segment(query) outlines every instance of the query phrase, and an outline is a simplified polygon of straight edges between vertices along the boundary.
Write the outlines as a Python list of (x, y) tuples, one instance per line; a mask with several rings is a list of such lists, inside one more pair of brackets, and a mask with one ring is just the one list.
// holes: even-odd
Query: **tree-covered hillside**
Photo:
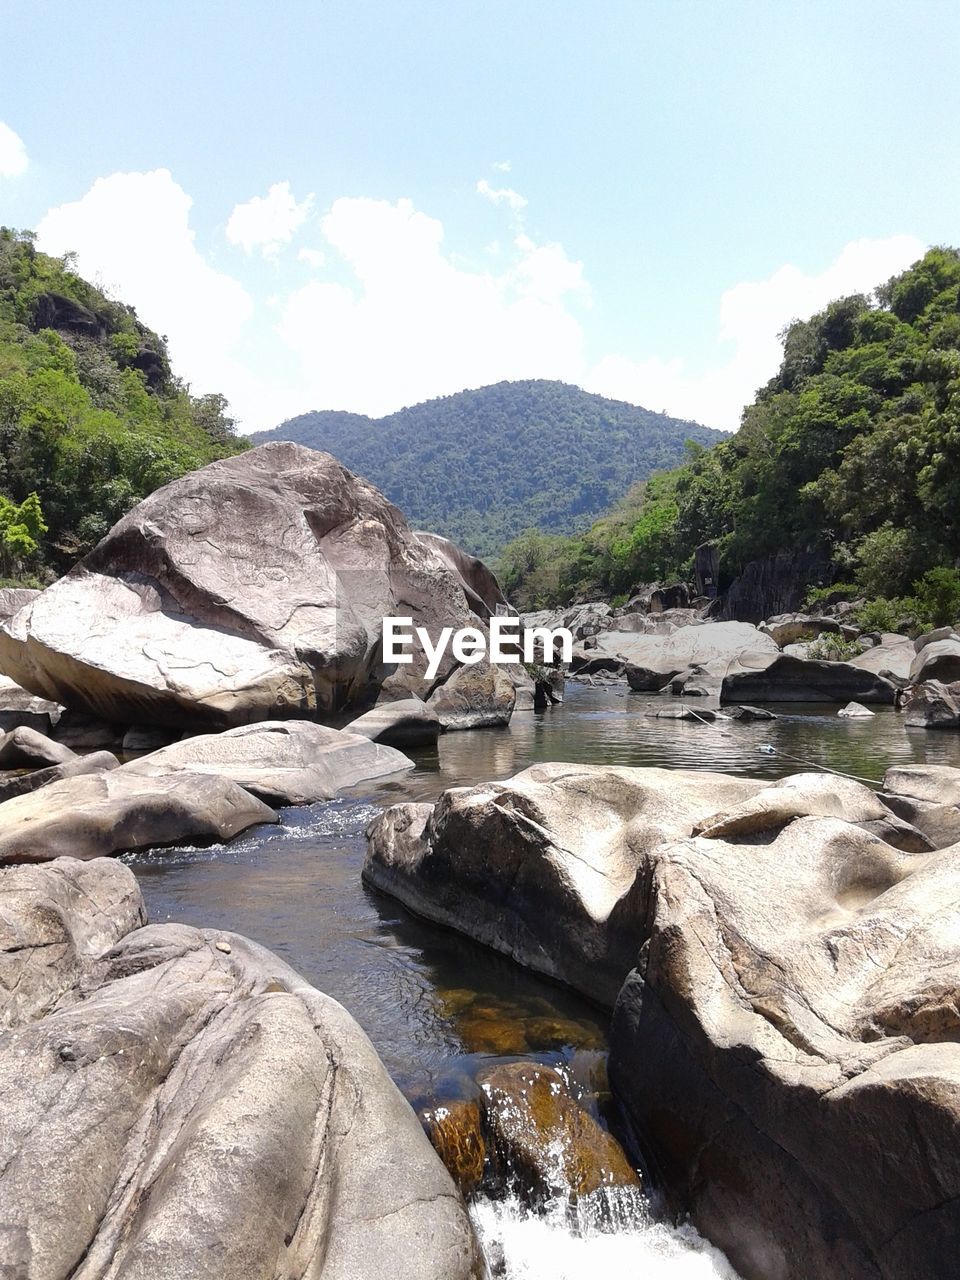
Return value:
[(235, 437), (221, 396), (194, 397), (171, 371), (164, 341), (139, 321), (133, 309), (110, 299), (76, 274), (68, 257), (60, 260), (35, 251), (32, 234), (0, 228), (0, 567), (4, 576), (23, 576), (49, 568), (62, 569), (94, 545), (124, 512), (154, 489), (181, 474), (247, 446)]
[(551, 381), (507, 382), (426, 402), (377, 420), (349, 413), (313, 412), (289, 420), (274, 431), (253, 436), (255, 444), (274, 439), (289, 439), (333, 454), (348, 467), (377, 485), (414, 524), (446, 535), (474, 553), (489, 556), (528, 526), (563, 534), (585, 528), (637, 480), (681, 460), (687, 438), (705, 445), (723, 437), (719, 432)]
[(526, 603), (553, 603), (584, 595), (626, 593), (637, 583), (689, 572), (694, 548), (709, 540), (719, 544), (723, 577), (727, 582), (749, 562), (786, 547), (826, 553), (836, 575), (865, 596), (899, 599), (930, 571), (952, 571), (960, 556), (960, 252), (940, 247), (868, 296), (839, 299), (809, 321), (793, 323), (785, 333), (781, 370), (745, 410), (740, 431), (711, 449), (694, 449), (684, 464), (635, 489), (621, 505), (580, 538), (555, 540), (527, 534), (505, 550), (503, 565), (508, 585)]

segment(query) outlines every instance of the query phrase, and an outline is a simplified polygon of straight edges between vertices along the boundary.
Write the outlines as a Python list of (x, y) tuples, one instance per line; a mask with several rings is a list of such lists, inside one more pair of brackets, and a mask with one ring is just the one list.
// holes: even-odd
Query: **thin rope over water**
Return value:
[[(768, 742), (757, 747), (759, 751), (767, 755), (775, 755), (810, 768), (821, 770), (834, 775), (843, 777), (869, 785), (878, 787), (882, 786), (882, 781), (863, 777), (835, 769), (820, 763), (795, 756), (775, 747)], [(713, 728), (717, 726), (717, 721), (709, 721), (684, 702), (685, 709), (701, 723)]]

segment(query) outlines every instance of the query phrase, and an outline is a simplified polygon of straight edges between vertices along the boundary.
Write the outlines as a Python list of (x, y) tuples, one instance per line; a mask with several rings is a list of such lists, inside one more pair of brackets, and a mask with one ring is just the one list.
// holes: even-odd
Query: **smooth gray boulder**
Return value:
[(838, 717), (849, 719), (869, 719), (874, 717), (876, 713), (872, 712), (870, 709), (855, 701), (852, 701), (837, 712)]
[(435, 805), (403, 804), (390, 808), (368, 828), (369, 849), (362, 874), (367, 882), (399, 899), (415, 913), (455, 929), (533, 969), (568, 983), (608, 1006), (637, 957), (642, 937), (651, 856), (665, 838), (689, 836), (699, 821), (758, 792), (769, 784), (710, 773), (563, 764), (532, 766), (508, 781), (446, 791)]
[(414, 763), (399, 752), (346, 729), (341, 731), (307, 721), (288, 721), (257, 723), (216, 734), (192, 736), (124, 765), (122, 771), (127, 776), (160, 777), (170, 774), (213, 776), (228, 780), (270, 804), (301, 805), (332, 798), (341, 790), (412, 768)]
[(416, 697), (379, 704), (347, 725), (345, 731), (351, 734), (363, 736), (374, 742), (395, 747), (417, 747), (435, 744), (441, 731), (442, 725), (435, 711)]
[(912, 683), (934, 681), (948, 685), (960, 681), (960, 637), (951, 632), (943, 638), (921, 637), (926, 641), (919, 649), (911, 666), (909, 677)]
[(904, 682), (908, 682), (915, 655), (913, 644), (908, 637), (885, 632), (881, 639), (881, 643), (870, 648), (849, 660), (850, 665)]
[(64, 763), (74, 758), (75, 753), (69, 748), (28, 727), (22, 726), (5, 733), (0, 739), (0, 770), (28, 768), (40, 768)]
[(525, 629), (536, 627), (547, 627), (553, 630), (563, 627), (571, 631), (574, 642), (596, 635), (609, 625), (612, 613), (610, 605), (605, 602), (589, 602), (568, 607), (564, 609), (546, 610), (525, 613), (520, 615), (522, 625)]
[(86, 859), (164, 845), (228, 840), (252, 825), (278, 820), (274, 811), (227, 778), (179, 772), (156, 777), (140, 776), (120, 768), (66, 778), (0, 803), (0, 863), (48, 861), (63, 855)]
[(678, 628), (665, 635), (642, 635), (610, 630), (598, 635), (598, 649), (605, 654), (621, 658), (633, 666), (661, 674), (660, 688), (673, 676), (695, 665), (722, 664), (725, 671), (727, 665), (738, 662), (748, 655), (776, 655), (780, 652), (774, 641), (749, 624), (737, 622), (695, 624)]
[(498, 607), (509, 609), (506, 599), (495, 575), (481, 559), (466, 552), (448, 539), (437, 534), (417, 530), (414, 535), (421, 544), (429, 548), (460, 579), (468, 607), (478, 618), (487, 619), (497, 612)]
[[(463, 580), (438, 553), (416, 537), (399, 511), (369, 484), (350, 473), (329, 455), (279, 441), (211, 464), (159, 489), (129, 512), (82, 562), (0, 626), (0, 669), (30, 691), (118, 725), (147, 723), (220, 729), (261, 720), (328, 717), (365, 702), (390, 670), (381, 664), (382, 620), (387, 615), (408, 616), (435, 635), (441, 626), (465, 627), (473, 617), (465, 600)], [(416, 653), (410, 678), (422, 677), (427, 659)]]
[(441, 1162), (362, 1031), (345, 1010), (264, 949), (234, 934), (172, 925), (137, 928), (142, 905), (133, 875), (122, 865), (65, 861), (41, 868), (0, 870), (0, 926), (20, 942), (13, 961), (25, 973), (35, 973), (34, 1000), (11, 1012), (8, 993), (0, 987), (8, 1028), (0, 1037), (0, 1255), (4, 1275), (39, 1280), (159, 1280), (275, 1280), (280, 1276), (305, 1280), (480, 1280), (485, 1271), (463, 1203)]
[(25, 773), (0, 776), (0, 803), (35, 791), (54, 782), (82, 775), (99, 773), (119, 768), (120, 762), (116, 756), (106, 751), (97, 751), (84, 755), (74, 755), (63, 763)]
[(776, 615), (761, 624), (759, 630), (771, 637), (780, 649), (796, 644), (814, 641), (821, 635), (827, 634), (842, 635), (841, 624), (835, 619), (798, 613)]
[(927, 765), (914, 765), (889, 768), (884, 777), (880, 798), (897, 815), (925, 834), (937, 849), (960, 843), (960, 770), (949, 766)]

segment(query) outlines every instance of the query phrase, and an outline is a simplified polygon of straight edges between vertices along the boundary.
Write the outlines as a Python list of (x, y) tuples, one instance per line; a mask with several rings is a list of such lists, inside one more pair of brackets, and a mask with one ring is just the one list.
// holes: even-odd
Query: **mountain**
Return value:
[(330, 452), (346, 466), (376, 484), (415, 525), (446, 535), (474, 554), (491, 556), (508, 540), (529, 527), (565, 534), (584, 528), (638, 479), (681, 461), (688, 438), (705, 445), (722, 438), (721, 432), (589, 393), (561, 382), (536, 380), (498, 384), (425, 402), (377, 420), (346, 412), (310, 412), (283, 422), (276, 430), (253, 435), (254, 444), (282, 438)]
[(851, 594), (890, 604), (870, 614), (873, 620), (897, 618), (917, 606), (926, 620), (951, 612), (954, 593), (960, 593), (960, 259), (956, 248), (934, 248), (907, 270), (866, 295), (843, 297), (785, 332), (782, 367), (745, 410), (740, 431), (711, 449), (695, 451), (682, 466), (656, 477), (581, 537), (563, 540), (523, 538), (503, 552), (504, 583), (514, 599), (527, 605), (628, 593), (635, 584), (676, 575), (690, 576), (694, 548), (711, 540), (720, 552), (721, 587), (750, 564), (789, 550), (828, 568), (810, 585), (828, 587), (843, 579)]
[(234, 435), (221, 395), (193, 397), (171, 369), (164, 340), (141, 323), (133, 309), (110, 298), (76, 273), (69, 255), (58, 259), (36, 251), (32, 233), (0, 228), (0, 569), (5, 577), (25, 578), (50, 569), (63, 570), (94, 545), (131, 506), (168, 480), (248, 446)]

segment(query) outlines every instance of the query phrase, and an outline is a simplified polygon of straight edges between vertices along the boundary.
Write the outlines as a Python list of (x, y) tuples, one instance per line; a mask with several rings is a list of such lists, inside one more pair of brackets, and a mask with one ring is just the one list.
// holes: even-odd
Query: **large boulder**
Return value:
[(446, 791), (435, 806), (412, 803), (391, 807), (368, 830), (369, 848), (362, 875), (367, 882), (401, 900), (412, 912), (456, 929), (531, 968), (567, 982), (595, 1000), (612, 1005), (622, 980), (636, 961), (641, 940), (651, 856), (665, 838), (690, 836), (696, 823), (755, 794), (768, 784), (715, 774), (550, 763), (533, 766), (508, 781)]
[(5, 1276), (57, 1280), (99, 1277), (272, 1280), (279, 1276), (331, 1280), (479, 1280), (485, 1271), (462, 1200), (409, 1108), (353, 1018), (273, 955), (238, 935), (171, 925), (139, 928), (143, 906), (131, 871), (117, 864), (63, 862), (45, 868), (0, 870), (2, 942), (15, 948), (6, 973), (31, 975), (29, 998), (0, 984), (0, 1008), (9, 1027), (0, 1037), (0, 1265)]
[(31, 768), (41, 768), (64, 763), (74, 758), (75, 754), (70, 748), (29, 727), (21, 726), (0, 736), (0, 770)]
[(851, 663), (806, 659), (779, 653), (772, 661), (758, 664), (751, 670), (732, 670), (724, 677), (722, 696), (723, 702), (847, 702), (855, 699), (860, 702), (893, 705), (898, 687), (890, 679)]
[(82, 775), (99, 773), (119, 768), (120, 760), (109, 751), (95, 751), (84, 755), (73, 755), (62, 763), (24, 773), (17, 773), (0, 776), (0, 802), (35, 791), (54, 782)]
[(934, 678), (909, 687), (904, 704), (906, 726), (939, 729), (960, 729), (960, 681), (947, 686)]
[(919, 830), (939, 849), (960, 843), (960, 769), (941, 765), (904, 765), (888, 769), (884, 777), (881, 798), (893, 812)]
[[(8, 677), (0, 675), (0, 732), (8, 732), (19, 727), (27, 727), (47, 735), (60, 719), (62, 710), (58, 704), (42, 698), (21, 687)], [(31, 599), (40, 593), (30, 593)]]
[[(388, 671), (381, 663), (382, 619), (389, 615), (408, 616), (435, 635), (441, 626), (465, 627), (471, 618), (461, 577), (409, 528), (402, 515), (378, 491), (325, 454), (279, 441), (209, 465), (161, 488), (129, 512), (84, 560), (0, 627), (0, 669), (31, 692), (118, 725), (152, 723), (223, 728), (265, 719), (322, 717), (369, 700)], [(417, 653), (412, 672), (421, 676), (427, 660)], [(453, 669), (448, 658), (440, 676)]]
[(419, 542), (429, 548), (460, 579), (468, 607), (479, 618), (486, 619), (497, 613), (498, 608), (504, 611), (511, 611), (496, 576), (480, 559), (464, 551), (447, 538), (430, 532), (416, 531), (415, 536)]
[[(446, 792), (436, 806), (399, 805), (372, 824), (365, 877), (422, 913), (606, 1002), (626, 976), (616, 1002), (610, 1060), (612, 1084), (634, 1130), (643, 1136), (675, 1202), (724, 1251), (747, 1280), (808, 1280), (812, 1275), (862, 1280), (947, 1280), (955, 1271), (953, 1243), (960, 1228), (960, 905), (960, 844), (934, 852), (922, 841), (894, 848), (884, 800), (850, 780), (810, 774), (771, 785), (712, 775), (554, 764), (536, 766), (508, 782)], [(952, 797), (960, 772), (945, 779), (917, 778), (912, 789)]]
[(798, 613), (778, 615), (766, 620), (759, 629), (771, 637), (781, 650), (790, 645), (817, 640), (821, 635), (830, 634), (840, 636), (842, 632), (841, 625), (834, 619)]
[(427, 706), (438, 718), (445, 732), (483, 727), (506, 726), (510, 720), (517, 700), (517, 689), (506, 670), (495, 664), (484, 660), (472, 665), (458, 667), (435, 691), (427, 701)]
[(905, 683), (909, 681), (911, 668), (915, 657), (915, 652), (912, 641), (908, 637), (886, 632), (881, 636), (880, 643), (873, 646), (848, 661), (852, 666)]
[(0, 863), (48, 861), (63, 855), (86, 859), (163, 845), (228, 840), (254, 824), (277, 821), (275, 812), (229, 779), (205, 774), (169, 773), (157, 777), (141, 776), (122, 768), (64, 778), (0, 804)]
[(960, 637), (951, 631), (945, 636), (942, 631), (935, 634), (941, 638), (922, 637), (916, 642), (919, 647), (910, 670), (910, 680), (914, 683), (925, 681), (937, 681), (943, 684), (960, 683)]
[(414, 767), (411, 760), (390, 746), (381, 745), (358, 733), (341, 731), (307, 721), (277, 721), (244, 726), (218, 734), (194, 736), (162, 748), (122, 767), (125, 776), (160, 777), (178, 773), (227, 779), (270, 804), (300, 805), (333, 798), (339, 791)]

